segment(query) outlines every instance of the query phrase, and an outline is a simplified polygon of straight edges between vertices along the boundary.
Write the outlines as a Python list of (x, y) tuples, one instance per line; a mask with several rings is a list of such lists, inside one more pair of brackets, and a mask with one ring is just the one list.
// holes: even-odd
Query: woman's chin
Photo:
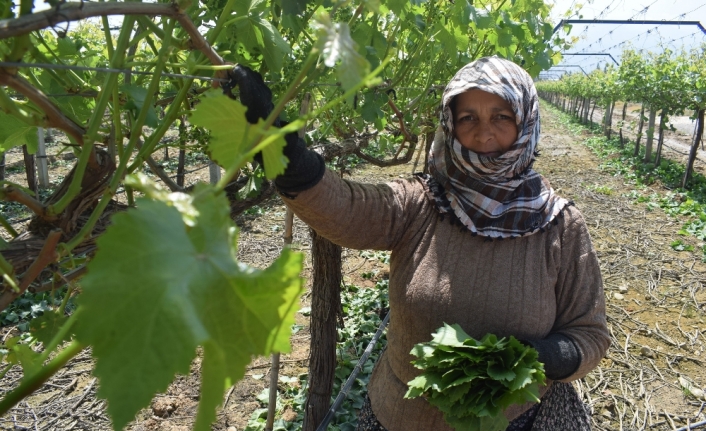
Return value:
[(476, 154), (480, 156), (494, 158), (496, 158), (502, 155), (502, 152), (496, 151), (492, 152), (477, 152)]

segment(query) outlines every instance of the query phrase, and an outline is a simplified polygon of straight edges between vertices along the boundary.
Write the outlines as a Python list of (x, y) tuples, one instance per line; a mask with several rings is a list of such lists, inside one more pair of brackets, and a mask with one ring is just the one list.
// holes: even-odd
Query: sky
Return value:
[[(639, 24), (573, 24), (570, 34), (579, 38), (575, 45), (564, 53), (609, 53), (619, 62), (623, 50), (628, 48), (658, 53), (667, 48), (675, 50), (698, 48), (706, 41), (706, 34), (695, 25)], [(581, 17), (575, 14), (569, 19), (588, 19), (621, 20), (698, 21), (706, 28), (706, 0), (546, 0), (553, 5), (551, 21), (557, 25), (568, 9), (583, 5), (578, 13)], [(564, 73), (587, 73), (598, 67), (603, 68), (607, 62), (612, 62), (609, 56), (588, 55), (582, 56), (565, 55), (561, 63), (540, 76), (550, 78), (557, 77)]]

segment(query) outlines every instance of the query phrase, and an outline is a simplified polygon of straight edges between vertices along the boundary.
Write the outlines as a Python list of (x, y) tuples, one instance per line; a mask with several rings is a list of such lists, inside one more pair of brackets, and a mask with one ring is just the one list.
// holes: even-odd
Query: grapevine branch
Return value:
[(165, 16), (175, 17), (179, 12), (177, 4), (147, 3), (125, 3), (111, 2), (99, 3), (77, 2), (67, 2), (53, 8), (40, 12), (15, 18), (0, 20), (0, 39), (18, 36), (49, 27), (53, 27), (60, 23), (77, 21), (92, 17), (115, 15), (132, 15)]
[(24, 35), (33, 31), (55, 26), (60, 23), (71, 22), (98, 16), (121, 15), (166, 16), (177, 20), (190, 37), (190, 48), (200, 50), (214, 65), (221, 65), (225, 64), (223, 59), (200, 33), (190, 18), (179, 7), (176, 3), (163, 4), (153, 3), (123, 3), (111, 2), (99, 3), (67, 2), (48, 10), (23, 16), (18, 18), (0, 20), (0, 39)]
[(6, 85), (25, 96), (36, 105), (45, 113), (47, 121), (45, 127), (59, 129), (63, 131), (73, 138), (78, 144), (82, 145), (83, 141), (84, 129), (73, 121), (64, 115), (59, 108), (48, 99), (45, 94), (36, 88), (21, 76), (11, 73), (6, 68), (0, 68), (0, 85)]
[(4, 309), (27, 289), (32, 281), (34, 281), (40, 274), (42, 270), (57, 259), (56, 247), (62, 235), (61, 230), (55, 230), (50, 232), (39, 254), (35, 260), (26, 271), (20, 282), (18, 291), (7, 290), (0, 295), (0, 309)]
[(40, 202), (18, 188), (13, 186), (5, 186), (0, 192), (0, 194), (4, 200), (11, 202), (17, 202), (24, 205), (37, 215), (44, 218), (47, 216), (46, 211), (46, 207)]

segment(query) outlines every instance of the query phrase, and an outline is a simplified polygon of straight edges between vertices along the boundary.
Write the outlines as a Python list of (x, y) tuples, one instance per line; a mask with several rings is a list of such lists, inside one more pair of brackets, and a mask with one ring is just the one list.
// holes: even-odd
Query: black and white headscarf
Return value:
[[(442, 213), (452, 214), (474, 234), (492, 238), (510, 238), (534, 233), (544, 229), (559, 215), (569, 202), (555, 194), (548, 181), (531, 168), (536, 158), (540, 129), (540, 121), (538, 97), (532, 79), (526, 71), (512, 62), (496, 57), (487, 57), (475, 61), (462, 68), (446, 87), (442, 99), (441, 123), (429, 155), (429, 175), (425, 179), (428, 187), (434, 196), (437, 208)], [(479, 89), (499, 96), (509, 102), (515, 114), (518, 130), (517, 140), (505, 153), (497, 157), (482, 156), (463, 147), (455, 138), (453, 132), (453, 121), (450, 103), (454, 97), (471, 89)]]

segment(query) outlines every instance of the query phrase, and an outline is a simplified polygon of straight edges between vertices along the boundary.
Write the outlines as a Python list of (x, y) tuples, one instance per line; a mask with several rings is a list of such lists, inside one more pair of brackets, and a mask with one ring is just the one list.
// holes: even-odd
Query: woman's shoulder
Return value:
[(581, 211), (573, 201), (569, 201), (565, 207), (561, 211), (560, 217), (563, 221), (565, 228), (570, 229), (580, 229), (586, 226), (586, 221)]

